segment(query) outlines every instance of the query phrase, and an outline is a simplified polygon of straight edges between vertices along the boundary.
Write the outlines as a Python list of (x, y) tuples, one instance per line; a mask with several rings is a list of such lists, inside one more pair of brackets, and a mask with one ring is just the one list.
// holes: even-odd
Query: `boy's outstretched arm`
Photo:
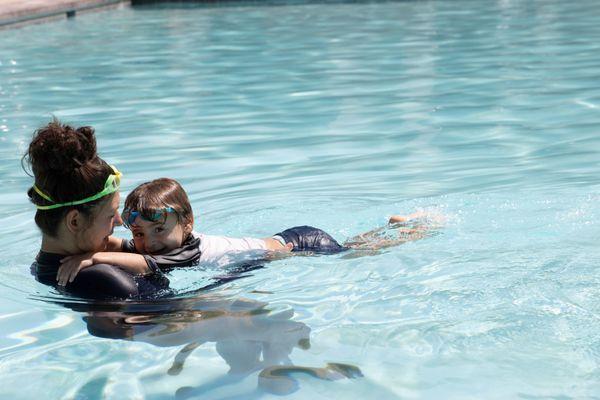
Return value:
[(98, 264), (109, 264), (118, 266), (124, 270), (133, 274), (142, 275), (152, 272), (143, 256), (138, 254), (119, 252), (99, 252), (68, 256), (61, 260), (61, 265), (58, 270), (57, 277), (58, 285), (65, 286), (68, 282), (72, 282), (80, 271), (85, 268)]

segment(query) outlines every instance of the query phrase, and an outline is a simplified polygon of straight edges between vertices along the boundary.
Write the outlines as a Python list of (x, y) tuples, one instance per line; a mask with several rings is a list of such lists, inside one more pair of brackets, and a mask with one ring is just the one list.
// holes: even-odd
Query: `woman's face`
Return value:
[(115, 225), (121, 225), (122, 221), (118, 211), (120, 199), (120, 192), (116, 192), (94, 210), (90, 225), (77, 235), (78, 246), (81, 252), (89, 252), (102, 251), (106, 249), (110, 235), (112, 235)]

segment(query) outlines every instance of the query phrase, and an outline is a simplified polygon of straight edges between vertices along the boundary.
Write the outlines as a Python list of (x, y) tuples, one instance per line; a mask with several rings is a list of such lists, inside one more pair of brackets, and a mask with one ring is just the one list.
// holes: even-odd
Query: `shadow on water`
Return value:
[[(295, 379), (296, 375), (305, 374), (321, 380), (332, 381), (341, 379), (363, 377), (360, 368), (346, 364), (330, 363), (323, 367), (295, 366), (290, 357), (295, 347), (304, 350), (310, 349), (310, 329), (306, 324), (293, 320), (294, 309), (274, 310), (268, 307), (268, 303), (245, 298), (230, 298), (216, 294), (202, 293), (191, 296), (137, 301), (90, 301), (75, 299), (41, 298), (45, 301), (60, 305), (82, 314), (89, 333), (94, 336), (108, 339), (144, 342), (159, 347), (181, 347), (167, 372), (168, 375), (178, 375), (184, 370), (186, 360), (194, 350), (206, 343), (215, 343), (216, 351), (229, 367), (229, 373), (193, 387), (189, 386), (178, 388), (175, 392), (176, 398), (182, 399), (199, 396), (224, 386), (240, 382), (251, 374), (258, 373), (256, 397), (266, 392), (281, 395), (293, 393), (299, 389), (299, 382)], [(96, 380), (83, 385), (77, 394), (84, 396), (90, 389), (90, 384), (97, 389), (103, 383)]]

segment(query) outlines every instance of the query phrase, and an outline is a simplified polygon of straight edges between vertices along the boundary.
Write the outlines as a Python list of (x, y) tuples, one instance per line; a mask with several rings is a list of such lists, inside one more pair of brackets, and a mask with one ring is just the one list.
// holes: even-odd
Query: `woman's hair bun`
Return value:
[[(104, 201), (106, 196), (82, 204), (72, 205), (60, 204), (72, 202), (87, 198), (101, 192), (106, 183), (109, 176), (115, 172), (97, 153), (96, 142), (93, 128), (89, 127), (74, 128), (59, 121), (55, 118), (51, 122), (37, 130), (34, 134), (27, 151), (22, 160), (22, 164), (26, 172), (33, 171), (34, 183), (32, 188), (28, 190), (28, 195), (32, 203), (38, 206), (61, 205), (57, 208), (37, 208), (35, 219), (36, 223), (43, 233), (52, 237), (57, 237), (60, 223), (68, 211), (74, 208), (89, 217), (93, 217), (92, 209)], [(24, 165), (28, 164), (29, 168)]]
[(29, 147), (28, 155), (34, 174), (41, 169), (54, 171), (59, 174), (64, 175), (69, 175), (76, 169), (97, 158), (97, 151), (95, 135), (93, 127), (81, 127), (76, 129), (68, 125), (61, 123), (55, 119), (53, 121), (36, 131)]

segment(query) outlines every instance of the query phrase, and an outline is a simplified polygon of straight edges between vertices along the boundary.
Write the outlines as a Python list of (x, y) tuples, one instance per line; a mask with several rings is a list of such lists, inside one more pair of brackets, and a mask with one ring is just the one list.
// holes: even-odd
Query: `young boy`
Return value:
[[(167, 178), (161, 178), (140, 185), (126, 197), (124, 210), (121, 216), (126, 227), (132, 231), (133, 239), (128, 241), (110, 236), (108, 249), (121, 249), (121, 252), (101, 252), (70, 256), (63, 259), (57, 275), (58, 284), (63, 286), (72, 281), (80, 270), (96, 264), (109, 264), (116, 265), (133, 274), (159, 274), (172, 268), (196, 265), (203, 266), (223, 266), (268, 259), (274, 255), (295, 252), (307, 252), (323, 254), (334, 254), (353, 248), (371, 250), (396, 245), (400, 243), (422, 237), (422, 230), (410, 229), (411, 238), (383, 238), (379, 234), (383, 228), (365, 233), (350, 240), (343, 246), (328, 234), (320, 229), (308, 226), (301, 226), (288, 229), (268, 238), (234, 238), (202, 234), (193, 231), (193, 212), (187, 194), (177, 181)], [(407, 217), (394, 216), (389, 219), (390, 224), (405, 222), (411, 219), (422, 217), (422, 214), (414, 214)]]

